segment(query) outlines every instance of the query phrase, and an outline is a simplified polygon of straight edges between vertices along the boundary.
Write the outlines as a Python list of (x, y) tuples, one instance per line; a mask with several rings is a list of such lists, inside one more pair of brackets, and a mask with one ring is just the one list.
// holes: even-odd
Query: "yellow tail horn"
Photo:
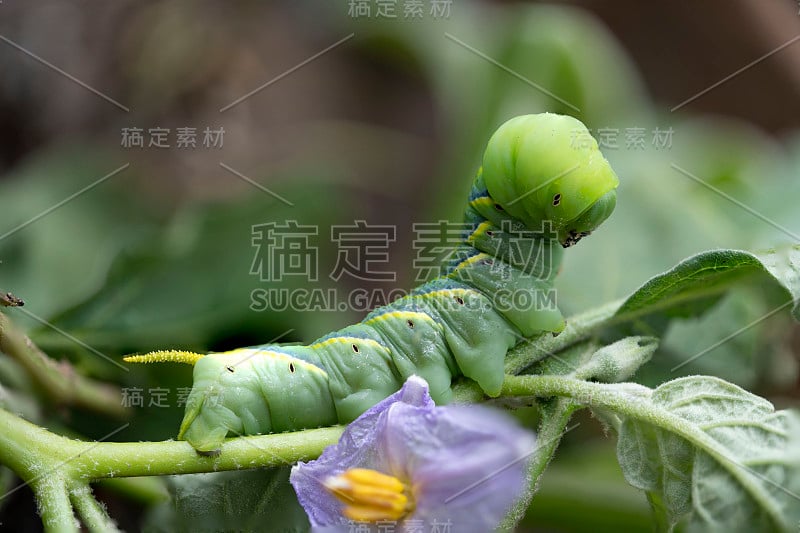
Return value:
[(143, 355), (133, 355), (122, 358), (124, 361), (130, 363), (152, 363), (169, 362), (184, 363), (193, 365), (205, 355), (187, 351), (171, 350), (153, 351)]

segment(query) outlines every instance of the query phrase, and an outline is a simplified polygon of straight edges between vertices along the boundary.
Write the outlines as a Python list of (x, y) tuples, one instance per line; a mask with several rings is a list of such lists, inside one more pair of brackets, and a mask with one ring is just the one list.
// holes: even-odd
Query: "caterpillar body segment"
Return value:
[(321, 363), (329, 372), (329, 386), (340, 421), (344, 423), (350, 422), (364, 412), (364, 405), (371, 406), (399, 389), (403, 382), (392, 360), (392, 354), (389, 348), (375, 339), (378, 335), (374, 329), (363, 324), (357, 324), (331, 334), (311, 347), (319, 350)]
[(185, 352), (162, 352), (125, 359), (131, 362), (177, 361), (194, 363), (194, 381), (179, 435), (201, 452), (217, 451), (226, 437), (302, 429), (350, 422), (374, 404), (398, 390), (410, 375), (419, 375), (429, 383), (432, 398), (440, 405), (451, 401), (453, 378), (463, 375), (475, 381), (489, 397), (500, 394), (506, 353), (514, 346), (538, 332), (561, 332), (566, 324), (554, 301), (553, 281), (560, 267), (563, 251), (594, 230), (615, 209), (617, 178), (593, 141), (571, 146), (576, 135), (590, 138), (584, 126), (574, 118), (550, 114), (517, 117), (502, 125), (489, 141), (481, 167), (473, 183), (465, 213), (466, 228), (452, 260), (443, 266), (441, 277), (419, 287), (406, 296), (371, 312), (360, 322), (324, 336), (308, 345), (267, 345), (199, 356)]
[(217, 451), (226, 436), (250, 435), (294, 430), (299, 427), (314, 427), (335, 425), (339, 420), (331, 393), (328, 374), (317, 365), (297, 357), (296, 347), (260, 347), (234, 350), (230, 352), (208, 354), (195, 364), (193, 375), (193, 388), (187, 400), (185, 415), (177, 438), (187, 440), (197, 451), (208, 452)]
[(475, 226), (474, 230), (467, 236), (465, 243), (468, 253), (474, 250), (486, 253), (499, 259), (510, 266), (533, 277), (550, 281), (554, 278), (560, 265), (563, 252), (563, 248), (554, 238), (558, 235), (549, 228), (547, 223), (543, 224), (543, 229), (536, 231), (517, 229), (513, 227), (499, 227), (486, 220)]
[(377, 313), (373, 313), (365, 320), (365, 324), (377, 331), (392, 353), (392, 360), (400, 376), (421, 375), (428, 383), (432, 399), (438, 404), (448, 404), (452, 396), (451, 383), (453, 376), (458, 375), (459, 367), (445, 341), (443, 326), (429, 315), (421, 311), (383, 308)]
[(539, 279), (503, 261), (498, 261), (489, 254), (478, 252), (454, 267), (447, 276), (452, 279), (470, 284), (492, 300), (493, 307), (520, 331), (521, 337), (529, 337), (541, 331), (558, 332), (563, 330), (566, 324), (554, 300), (554, 289), (549, 279)]

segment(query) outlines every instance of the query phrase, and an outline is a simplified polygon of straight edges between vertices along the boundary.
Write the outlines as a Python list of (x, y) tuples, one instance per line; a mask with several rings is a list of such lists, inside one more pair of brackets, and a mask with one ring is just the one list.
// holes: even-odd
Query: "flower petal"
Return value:
[(291, 482), (314, 527), (348, 524), (342, 513), (342, 504), (322, 486), (321, 481), (352, 468), (374, 469), (408, 481), (416, 508), (407, 519), (409, 525), (422, 523), (428, 529), (435, 524), (447, 524), (451, 531), (484, 533), (495, 528), (524, 487), (526, 462), (535, 449), (536, 440), (532, 432), (522, 429), (508, 416), (492, 409), (478, 406), (435, 406), (428, 393), (427, 383), (412, 375), (400, 391), (370, 409), (348, 426), (337, 445), (328, 447), (318, 460), (299, 464), (292, 470)]
[(478, 406), (448, 406), (424, 413), (412, 406), (397, 404), (391, 407), (386, 441), (389, 452), (389, 460), (395, 469), (404, 468), (407, 476), (412, 480), (417, 505), (413, 517), (431, 523), (435, 520), (452, 523), (453, 531), (491, 531), (502, 520), (511, 504), (522, 491), (526, 482), (525, 467), (535, 448), (535, 438), (532, 433), (521, 428), (509, 417), (495, 410)]
[(318, 459), (307, 463), (300, 462), (292, 470), (290, 481), (294, 487), (300, 502), (308, 514), (312, 526), (319, 526), (345, 523), (346, 519), (342, 516), (342, 504), (329, 492), (323, 487), (323, 481), (330, 476), (337, 475), (351, 468), (360, 467), (388, 473), (388, 461), (384, 444), (388, 411), (391, 406), (397, 403), (417, 407), (427, 412), (432, 411), (435, 405), (428, 393), (428, 385), (422, 378), (411, 376), (400, 390), (372, 407), (349, 425), (336, 445), (327, 447)]

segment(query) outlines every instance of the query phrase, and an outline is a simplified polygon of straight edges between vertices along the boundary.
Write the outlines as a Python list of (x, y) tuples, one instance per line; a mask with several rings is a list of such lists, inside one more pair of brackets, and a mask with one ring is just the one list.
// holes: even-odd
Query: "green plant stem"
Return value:
[(18, 362), (31, 377), (41, 391), (56, 403), (77, 406), (116, 418), (125, 418), (129, 411), (122, 405), (120, 391), (115, 387), (85, 377), (75, 372), (72, 366), (65, 362), (57, 363), (44, 354), (28, 337), (14, 327), (6, 315), (0, 312), (0, 350)]
[(499, 527), (499, 531), (513, 531), (525, 514), (539, 488), (539, 482), (542, 475), (550, 463), (561, 441), (572, 415), (579, 407), (569, 398), (558, 398), (540, 407), (541, 421), (538, 430), (536, 452), (532, 456), (526, 470), (526, 488), (521, 496), (514, 504)]
[(91, 489), (88, 484), (81, 483), (72, 487), (69, 494), (71, 502), (80, 517), (82, 523), (90, 532), (101, 533), (113, 533), (121, 531), (117, 527), (114, 521), (110, 518), (105, 509), (94, 497)]
[(65, 479), (56, 472), (49, 475), (36, 477), (30, 483), (38, 504), (40, 514), (45, 530), (49, 533), (69, 533), (79, 531), (77, 522), (74, 515), (67, 488)]
[(86, 442), (61, 437), (0, 409), (0, 462), (12, 468), (26, 481), (48, 467), (61, 471), (65, 476), (77, 479), (94, 480), (103, 478), (197, 473), (241, 469), (282, 466), (317, 457), (325, 447), (338, 441), (344, 427), (338, 426), (288, 433), (234, 438), (223, 444), (221, 453), (214, 456), (200, 455), (185, 441), (138, 442), (134, 443)]
[(214, 456), (201, 456), (185, 441), (142, 442), (136, 443), (103, 443), (96, 445), (75, 459), (75, 464), (86, 477), (93, 479), (121, 476), (138, 476), (197, 473), (230, 470), (283, 466), (318, 457), (326, 447), (337, 442), (344, 428), (337, 426), (333, 427), (287, 433), (230, 439), (222, 447), (221, 454)]
[(47, 532), (77, 531), (72, 505), (77, 508), (85, 525), (94, 531), (108, 531), (112, 523), (91, 494), (87, 483), (104, 478), (184, 474), (267, 467), (282, 466), (317, 457), (327, 446), (337, 442), (344, 428), (338, 426), (281, 434), (234, 438), (224, 443), (220, 454), (213, 456), (200, 455), (185, 441), (176, 441), (125, 443), (89, 442), (74, 440), (52, 433), (0, 408), (0, 462), (13, 470), (33, 489), (40, 506), (40, 513)]

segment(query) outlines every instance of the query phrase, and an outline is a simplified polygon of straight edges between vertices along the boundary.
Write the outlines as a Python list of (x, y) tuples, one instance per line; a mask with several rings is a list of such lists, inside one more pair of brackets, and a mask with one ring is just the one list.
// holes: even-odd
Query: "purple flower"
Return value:
[(450, 406), (436, 407), (430, 397), (427, 382), (413, 375), (399, 391), (371, 408), (348, 426), (337, 445), (328, 447), (317, 460), (299, 464), (293, 468), (290, 480), (314, 527), (338, 526), (341, 531), (353, 530), (353, 520), (382, 524), (388, 521), (397, 525), (394, 531), (432, 531), (438, 525), (439, 531), (482, 532), (494, 530), (526, 484), (525, 468), (528, 457), (535, 451), (535, 438), (532, 432), (522, 429), (502, 413), (481, 406)]

